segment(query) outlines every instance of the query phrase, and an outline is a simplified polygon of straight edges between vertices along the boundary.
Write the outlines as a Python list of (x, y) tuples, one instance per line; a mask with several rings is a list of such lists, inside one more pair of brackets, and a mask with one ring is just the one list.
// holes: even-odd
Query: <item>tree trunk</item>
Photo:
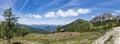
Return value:
[(7, 44), (11, 44), (11, 39), (9, 37), (7, 40)]
[(5, 44), (5, 39), (3, 37), (3, 44)]

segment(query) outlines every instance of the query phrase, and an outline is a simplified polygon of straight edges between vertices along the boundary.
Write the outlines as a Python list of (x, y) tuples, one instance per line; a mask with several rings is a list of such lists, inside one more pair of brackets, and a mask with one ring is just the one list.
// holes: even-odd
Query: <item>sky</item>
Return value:
[(89, 21), (96, 16), (100, 15), (104, 13), (110, 13), (116, 16), (119, 15), (120, 15), (120, 0), (0, 0), (0, 21), (3, 21), (4, 19), (2, 15), (3, 15), (3, 11), (8, 8), (12, 8), (13, 12), (15, 15), (21, 17), (18, 19), (18, 23), (23, 24), (30, 25), (35, 24), (39, 25), (40, 24), (58, 25), (63, 25), (68, 24), (78, 19), (83, 19)]

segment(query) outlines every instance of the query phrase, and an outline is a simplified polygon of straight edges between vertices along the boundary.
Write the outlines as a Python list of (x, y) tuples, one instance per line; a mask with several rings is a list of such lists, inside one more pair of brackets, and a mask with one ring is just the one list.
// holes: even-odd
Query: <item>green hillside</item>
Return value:
[(74, 32), (78, 31), (83, 32), (88, 30), (92, 28), (90, 27), (93, 27), (93, 24), (88, 21), (86, 21), (82, 19), (79, 19), (67, 25), (62, 26), (63, 29), (65, 29), (65, 31)]
[(78, 20), (77, 20), (67, 25), (62, 26), (61, 28), (65, 29), (65, 31), (70, 32), (81, 32), (94, 31), (106, 31), (111, 28), (115, 27), (120, 26), (120, 20), (118, 19), (108, 20), (101, 22), (100, 21), (96, 22), (91, 22), (80, 19)]

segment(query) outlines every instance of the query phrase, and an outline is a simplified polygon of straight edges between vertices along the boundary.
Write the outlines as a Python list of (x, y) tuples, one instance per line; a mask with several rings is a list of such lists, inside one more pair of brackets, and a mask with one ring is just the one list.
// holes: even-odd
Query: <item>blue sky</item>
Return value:
[(78, 19), (90, 20), (94, 17), (102, 14), (108, 12), (106, 13), (111, 13), (116, 16), (119, 15), (120, 15), (120, 0), (0, 0), (0, 21), (4, 20), (2, 16), (4, 9), (10, 8), (10, 6), (13, 10), (14, 14), (15, 14), (20, 17), (18, 21), (18, 23), (30, 25), (33, 24), (43, 24), (58, 25), (62, 25), (67, 24), (74, 21)]

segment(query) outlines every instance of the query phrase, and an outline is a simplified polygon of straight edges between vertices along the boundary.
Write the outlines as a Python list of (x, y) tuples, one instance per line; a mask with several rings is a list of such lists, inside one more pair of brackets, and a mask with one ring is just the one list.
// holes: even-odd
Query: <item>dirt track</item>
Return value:
[(107, 41), (110, 37), (111, 36), (116, 36), (112, 38), (115, 40), (114, 41), (113, 40), (114, 44), (120, 44), (120, 27), (115, 27), (117, 28), (114, 28), (106, 33), (106, 34), (95, 41), (96, 42), (92, 44), (104, 44), (106, 40)]

